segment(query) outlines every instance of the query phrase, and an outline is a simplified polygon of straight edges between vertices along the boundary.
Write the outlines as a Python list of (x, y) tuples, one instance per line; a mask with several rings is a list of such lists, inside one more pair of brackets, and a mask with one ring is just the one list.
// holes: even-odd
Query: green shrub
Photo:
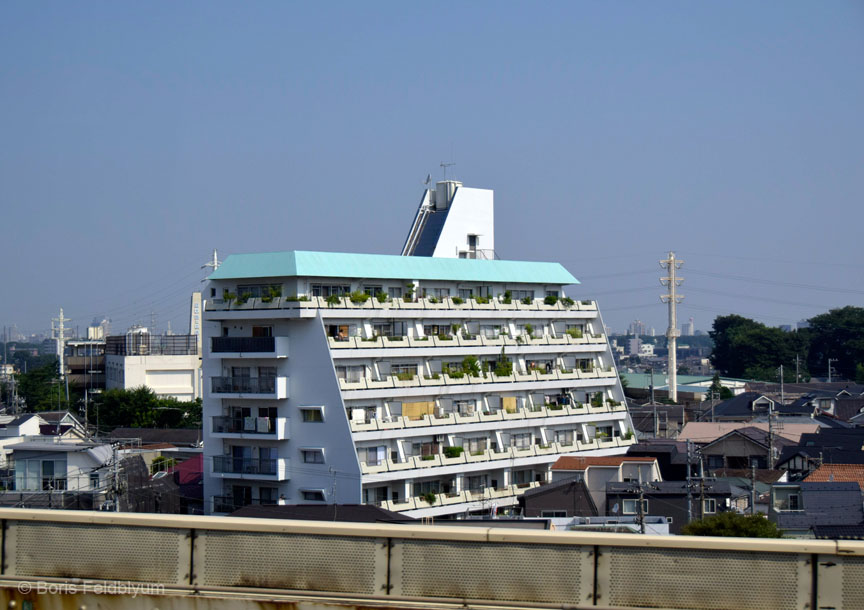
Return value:
[[(437, 496), (434, 492), (429, 492), (419, 497), (426, 502), (431, 505), (435, 504), (437, 500)], [(431, 455), (427, 457), (432, 457)]]
[(562, 297), (561, 299), (561, 303), (566, 307), (571, 307), (575, 305), (575, 301), (572, 298), (568, 297)]
[(330, 306), (337, 305), (341, 303), (341, 298), (337, 295), (331, 295), (326, 298), (326, 301), (329, 307)]
[(529, 305), (532, 303), (532, 298), (530, 297), (525, 297), (521, 299), (522, 304)]
[(544, 303), (549, 306), (551, 306), (555, 305), (558, 301), (558, 297), (553, 295), (547, 295), (544, 299)]
[(388, 300), (388, 296), (385, 292), (381, 291), (378, 291), (375, 296), (379, 303), (383, 303), (387, 301)]
[(571, 338), (576, 339), (582, 338), (583, 335), (581, 329), (575, 328), (571, 328), (566, 330), (566, 332)]
[(452, 302), (455, 304), (459, 305), (464, 303), (464, 299), (463, 298), (458, 296), (454, 296), (453, 298), (452, 296)]
[(408, 372), (400, 372), (402, 373), (397, 373), (396, 378), (402, 381), (408, 381), (414, 379), (416, 375), (416, 373)]
[(364, 292), (360, 291), (354, 291), (350, 293), (350, 300), (355, 304), (362, 304), (368, 301), (369, 295)]
[(443, 450), (445, 457), (450, 458), (455, 458), (460, 457), (464, 450), (462, 446), (451, 446), (449, 447), (445, 447)]
[(479, 304), (487, 304), (489, 303), (489, 299), (488, 297), (480, 296), (474, 296), (474, 301)]

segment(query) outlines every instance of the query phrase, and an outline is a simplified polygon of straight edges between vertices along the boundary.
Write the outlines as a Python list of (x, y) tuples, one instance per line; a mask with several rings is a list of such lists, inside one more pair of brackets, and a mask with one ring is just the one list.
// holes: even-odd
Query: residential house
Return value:
[(687, 481), (666, 481), (640, 485), (621, 482), (607, 482), (606, 487), (606, 515), (634, 516), (640, 514), (640, 498), (642, 502), (641, 514), (666, 517), (671, 533), (680, 534), (682, 527), (691, 519), (700, 519), (728, 509), (732, 490), (727, 482), (707, 479), (691, 482), (689, 487)]
[(606, 482), (623, 482), (644, 483), (660, 481), (662, 477), (657, 460), (653, 457), (617, 456), (596, 457), (562, 456), (551, 466), (552, 483), (575, 478), (584, 480), (599, 514), (605, 513), (607, 507)]
[(800, 482), (796, 483), (779, 483), (772, 486), (770, 510), (768, 516), (783, 532), (785, 537), (812, 537), (814, 528), (825, 526), (856, 526), (864, 523), (861, 490), (857, 482)]
[(561, 518), (597, 516), (598, 511), (588, 487), (583, 477), (579, 476), (574, 476), (528, 490), (519, 497), (519, 503), (523, 517)]

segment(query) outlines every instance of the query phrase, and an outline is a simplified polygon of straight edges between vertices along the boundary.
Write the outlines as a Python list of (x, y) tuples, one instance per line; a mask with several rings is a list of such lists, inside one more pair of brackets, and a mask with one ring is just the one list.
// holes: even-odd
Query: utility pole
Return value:
[(751, 461), (751, 488), (750, 511), (751, 515), (755, 514), (756, 492), (755, 484), (756, 480), (756, 463)]
[(768, 422), (768, 455), (767, 464), (769, 469), (773, 469), (773, 422), (774, 414), (770, 404), (769, 403)]
[(796, 384), (800, 383), (800, 369), (799, 365), (800, 361), (800, 357), (799, 354), (796, 354)]
[(683, 300), (683, 295), (678, 295), (676, 291), (684, 280), (677, 277), (676, 272), (683, 265), (684, 261), (675, 258), (674, 252), (669, 251), (669, 258), (660, 261), (660, 266), (669, 271), (669, 276), (660, 278), (661, 285), (668, 287), (668, 293), (660, 296), (661, 302), (668, 303), (668, 310), (669, 322), (667, 333), (669, 388), (669, 398), (673, 403), (677, 403), (677, 337), (680, 336), (680, 331), (677, 327), (677, 304)]
[(653, 364), (650, 370), (650, 380), (651, 378), (650, 387), (650, 393), (651, 403), (655, 405), (655, 395), (654, 390), (655, 386), (654, 381), (654, 375)]
[(644, 512), (644, 486), (640, 481), (639, 488), (639, 503), (638, 514), (640, 529), (640, 533), (644, 535), (646, 533), (645, 529)]
[[(59, 360), (59, 373), (62, 380), (66, 380), (65, 363), (65, 323), (72, 320), (64, 317), (63, 309), (61, 306), (58, 318), (52, 318), (52, 332), (57, 343), (57, 353)], [(69, 401), (68, 383), (66, 383), (66, 400)], [(59, 326), (54, 326), (55, 321)]]
[(687, 443), (687, 477), (686, 481), (687, 489), (687, 501), (688, 523), (692, 522), (692, 498), (691, 475), (692, 444), (692, 442), (688, 438)]
[(117, 445), (115, 444), (113, 448), (113, 467), (114, 489), (114, 512), (120, 512), (119, 503), (120, 490), (119, 471), (118, 456)]
[(783, 365), (781, 364), (779, 368), (780, 381), (781, 397), (781, 405), (785, 405), (784, 382), (784, 374)]
[(832, 383), (832, 362), (836, 362), (839, 360), (835, 358), (828, 358), (828, 383)]

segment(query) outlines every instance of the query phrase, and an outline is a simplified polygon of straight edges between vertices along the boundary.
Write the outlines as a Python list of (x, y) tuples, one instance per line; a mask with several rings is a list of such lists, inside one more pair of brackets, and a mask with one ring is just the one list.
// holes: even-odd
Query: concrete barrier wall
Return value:
[(111, 599), (110, 607), (220, 609), (228, 597), (239, 607), (258, 607), (277, 602), (312, 607), (434, 607), (473, 606), (535, 608), (561, 607), (656, 608), (715, 610), (864, 609), (864, 543), (853, 542), (677, 537), (436, 526), (377, 525), (207, 517), (190, 517), (92, 512), (2, 509), (2, 566), (0, 598), (21, 608), (99, 607), (107, 602), (94, 587), (122, 583), (128, 588)]

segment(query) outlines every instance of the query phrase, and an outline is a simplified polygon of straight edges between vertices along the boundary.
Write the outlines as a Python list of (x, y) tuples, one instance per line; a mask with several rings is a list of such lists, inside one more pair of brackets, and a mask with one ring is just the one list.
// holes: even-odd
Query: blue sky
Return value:
[(457, 163), (448, 174), (467, 184), (496, 190), (496, 243), (503, 258), (559, 261), (584, 282), (574, 296), (598, 299), (608, 325), (621, 330), (635, 317), (664, 330), (657, 261), (672, 248), (686, 261), (680, 317), (706, 329), (717, 314), (736, 312), (780, 325), (864, 299), (861, 228), (864, 187), (864, 4), (857, 2), (438, 2), (295, 3), (279, 2), (4, 2), (0, 7), (0, 237), (4, 250), (0, 322), (30, 332), (46, 329), (60, 306), (82, 329), (95, 316), (110, 315), (118, 331), (135, 321), (183, 328), (187, 321), (187, 293), (200, 284), (201, 266), (215, 247), (222, 253), (299, 249), (399, 253), (428, 173), (440, 179), (442, 161)]

